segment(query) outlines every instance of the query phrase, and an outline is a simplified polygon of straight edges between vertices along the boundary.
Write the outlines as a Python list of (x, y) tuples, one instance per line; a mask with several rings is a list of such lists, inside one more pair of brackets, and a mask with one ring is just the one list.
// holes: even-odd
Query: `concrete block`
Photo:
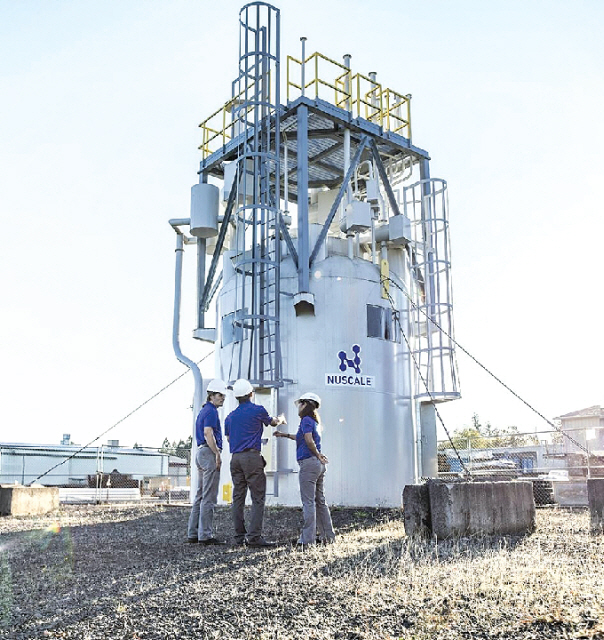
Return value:
[(432, 529), (431, 523), (429, 491), (427, 483), (417, 485), (408, 485), (404, 487), (403, 496), (403, 502), (404, 524), (406, 535), (410, 537), (418, 536), (423, 537), (430, 537)]
[(16, 485), (2, 485), (0, 488), (0, 515), (24, 516), (44, 514), (59, 509), (59, 489), (55, 487), (28, 487)]
[(604, 533), (604, 478), (587, 479), (587, 489), (590, 513), (590, 519), (591, 531), (595, 533)]
[(587, 484), (585, 480), (580, 480), (576, 481), (552, 481), (555, 502), (561, 506), (568, 507), (573, 507), (588, 506)]
[(466, 482), (450, 483), (433, 481), (428, 483), (429, 490), (432, 533), (438, 538), (457, 537), (471, 535), (521, 535), (535, 530), (535, 507), (531, 482)]

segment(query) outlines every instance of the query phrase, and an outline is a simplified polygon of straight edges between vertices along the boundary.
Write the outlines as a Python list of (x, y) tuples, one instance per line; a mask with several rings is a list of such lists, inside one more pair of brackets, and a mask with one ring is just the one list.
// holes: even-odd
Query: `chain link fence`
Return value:
[(26, 485), (36, 482), (45, 486), (59, 487), (60, 502), (166, 501), (189, 501), (190, 489), (190, 449), (186, 446), (164, 446), (160, 448), (142, 447), (122, 447), (115, 441), (110, 440), (107, 444), (83, 449), (75, 445), (50, 446), (46, 445), (0, 444), (0, 484), (7, 485), (17, 484)]
[[(61, 502), (100, 502), (127, 501), (188, 502), (190, 494), (190, 443), (181, 441), (170, 445), (166, 440), (161, 448), (137, 446), (127, 447), (119, 446), (119, 442), (110, 440), (107, 444), (84, 448), (66, 443), (58, 445), (0, 444), (0, 485), (29, 485), (34, 482), (47, 486), (58, 486)], [(532, 481), (536, 505), (587, 506), (587, 478), (604, 477), (604, 426), (591, 426), (587, 428), (560, 429), (527, 434), (508, 429), (505, 433), (483, 433), (475, 428), (455, 433), (452, 438), (438, 442), (438, 474), (443, 480), (469, 476), (479, 480), (523, 479)]]
[(547, 431), (524, 434), (514, 430), (496, 434), (482, 433), (475, 429), (470, 429), (454, 434), (452, 439), (438, 442), (438, 466), (439, 478), (448, 479), (469, 476), (481, 480), (523, 479), (532, 481), (536, 505), (587, 506), (587, 478), (604, 477), (604, 427), (590, 427)]

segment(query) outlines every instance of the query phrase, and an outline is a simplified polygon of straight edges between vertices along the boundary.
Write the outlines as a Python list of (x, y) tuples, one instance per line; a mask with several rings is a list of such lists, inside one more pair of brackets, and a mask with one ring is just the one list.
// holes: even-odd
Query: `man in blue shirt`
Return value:
[[(231, 457), (230, 470), (233, 483), (233, 495), (232, 512), (236, 544), (247, 544), (252, 547), (265, 547), (273, 545), (262, 538), (262, 528), (266, 491), (265, 461), (260, 454), (262, 434), (264, 426), (275, 426), (286, 423), (284, 416), (271, 417), (263, 406), (251, 402), (253, 388), (248, 380), (240, 379), (233, 384), (233, 392), (240, 405), (225, 419), (225, 433), (229, 442)], [(252, 497), (252, 509), (249, 530), (246, 530), (244, 519), (244, 508), (248, 487)]]
[(188, 542), (208, 545), (213, 544), (225, 544), (214, 537), (213, 524), (213, 516), (218, 494), (221, 462), (222, 440), (222, 434), (218, 410), (224, 403), (226, 396), (227, 388), (225, 382), (219, 379), (211, 380), (207, 387), (207, 401), (203, 406), (196, 419), (196, 440), (197, 448), (195, 460), (198, 472), (198, 481), (197, 492), (192, 507), (188, 523)]

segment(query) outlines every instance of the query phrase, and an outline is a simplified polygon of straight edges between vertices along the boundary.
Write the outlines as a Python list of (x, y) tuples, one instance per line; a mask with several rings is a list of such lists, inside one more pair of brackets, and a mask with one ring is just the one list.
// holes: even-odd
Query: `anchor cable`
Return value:
[(419, 311), (457, 347), (462, 351), (487, 373), (519, 400), (555, 430), (565, 437), (576, 446), (587, 454), (587, 456), (593, 456), (587, 448), (546, 417), (534, 407), (525, 400), (475, 357), (456, 340), (420, 307), (414, 302), (410, 296), (400, 285), (390, 278), (381, 276), (381, 283), (388, 282), (392, 284), (405, 295), (415, 310)]
[[(119, 420), (88, 443), (66, 458), (49, 469), (34, 480), (31, 484), (33, 484), (48, 474), (55, 469), (71, 459), (89, 447), (95, 442), (134, 414), (183, 377), (191, 370), (187, 369), (181, 374), (143, 402), (125, 416)], [(200, 364), (213, 354), (214, 349), (205, 356), (195, 364)]]
[[(430, 391), (427, 380), (423, 376), (419, 363), (416, 358), (408, 339), (402, 327), (399, 315), (395, 307), (393, 298), (384, 287), (384, 291), (389, 301), (393, 311), (393, 315), (399, 327), (402, 336), (406, 344), (409, 354), (412, 359), (422, 382), (433, 406), (436, 414), (448, 438), (466, 476), (471, 477), (471, 473), (463, 461), (457, 449), (436, 405), (435, 400)], [(382, 277), (382, 283), (391, 279)]]

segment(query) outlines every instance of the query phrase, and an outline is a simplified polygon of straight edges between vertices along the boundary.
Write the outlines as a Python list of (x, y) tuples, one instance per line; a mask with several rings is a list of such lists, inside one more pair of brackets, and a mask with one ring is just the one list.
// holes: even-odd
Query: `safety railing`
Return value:
[[(316, 98), (322, 98), (339, 106), (351, 99), (351, 95), (349, 87), (351, 83), (351, 72), (346, 66), (325, 56), (319, 52), (315, 52), (303, 61), (297, 59), (292, 56), (287, 56), (287, 100), (291, 100), (291, 89), (299, 90), (301, 95), (310, 95)], [(292, 78), (299, 78), (298, 83)], [(311, 75), (309, 80), (307, 77), (307, 73)], [(306, 91), (311, 89), (310, 93)]]
[(411, 139), (411, 112), (410, 105), (411, 95), (403, 95), (388, 88), (382, 92), (382, 116), (384, 129), (397, 133)]
[(302, 61), (292, 56), (287, 56), (287, 100), (291, 101), (300, 95), (322, 99), (350, 112), (357, 116), (378, 124), (385, 129), (411, 139), (411, 130), (410, 95), (405, 95), (384, 87), (373, 78), (354, 72), (343, 64), (327, 57), (317, 51)]
[[(317, 99), (322, 99), (380, 126), (385, 130), (393, 132), (411, 140), (411, 124), (410, 95), (404, 95), (389, 88), (385, 88), (373, 78), (359, 73), (353, 73), (347, 66), (317, 52), (302, 60), (288, 55), (286, 71), (287, 100), (292, 101), (301, 94)], [(254, 90), (253, 83), (228, 101), (198, 125), (202, 131), (202, 141), (199, 147), (204, 159), (224, 146), (231, 140), (241, 134), (247, 127), (247, 114), (253, 106), (245, 107), (241, 106)], [(269, 92), (272, 85), (269, 78)], [(272, 102), (269, 94), (268, 103)]]
[[(248, 127), (247, 114), (254, 108), (254, 104), (259, 97), (254, 95), (254, 82), (251, 82), (247, 88), (243, 88), (241, 91), (203, 121), (199, 125), (202, 131), (202, 142), (198, 147), (201, 151), (204, 159), (226, 145), (231, 139), (235, 138)], [(268, 94), (264, 99), (266, 103), (271, 103), (272, 85), (269, 71), (268, 88)], [(246, 107), (244, 103), (247, 96), (248, 102)]]
[(199, 124), (202, 131), (202, 144), (198, 147), (202, 152), (203, 158), (205, 158), (216, 150), (220, 145), (224, 146), (231, 138), (227, 130), (231, 124), (227, 125), (227, 114), (230, 114), (230, 106), (233, 101), (229, 101), (222, 107), (209, 116), (206, 120)]

